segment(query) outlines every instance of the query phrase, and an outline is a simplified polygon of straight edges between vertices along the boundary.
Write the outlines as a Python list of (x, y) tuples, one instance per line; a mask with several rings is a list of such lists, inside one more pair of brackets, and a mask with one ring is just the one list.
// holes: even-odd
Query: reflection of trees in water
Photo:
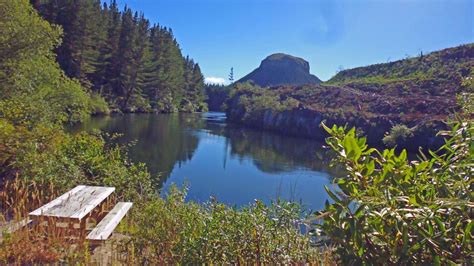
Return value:
[[(224, 120), (213, 117), (202, 118), (201, 114), (129, 114), (122, 116), (92, 118), (80, 127), (86, 130), (99, 129), (111, 133), (120, 133), (124, 135), (117, 142), (124, 143), (136, 142), (129, 150), (130, 157), (136, 162), (145, 162), (153, 175), (161, 174), (160, 184), (166, 181), (175, 165), (191, 160), (199, 144), (199, 136), (195, 131), (204, 129), (211, 134), (225, 137), (226, 157), (230, 149), (230, 156), (241, 160), (251, 159), (257, 168), (264, 172), (276, 174), (297, 169), (305, 169), (329, 172), (333, 175), (337, 174), (335, 170), (330, 168), (329, 164), (331, 156), (328, 150), (322, 148), (322, 144), (311, 140), (284, 136), (260, 130), (245, 128), (232, 124), (226, 124)], [(223, 161), (224, 165), (228, 159), (224, 157)]]
[(307, 139), (284, 136), (264, 131), (254, 129), (244, 128), (231, 124), (223, 127), (217, 123), (211, 122), (207, 124), (207, 129), (213, 134), (224, 136), (229, 140), (232, 156), (237, 156), (241, 159), (249, 158), (252, 159), (257, 168), (268, 173), (279, 173), (287, 171), (291, 171), (296, 168), (335, 173), (338, 171), (328, 166), (332, 157), (329, 150), (323, 148), (322, 143)]
[(97, 129), (112, 133), (120, 133), (124, 135), (117, 141), (123, 143), (136, 142), (129, 150), (130, 157), (136, 162), (142, 162), (146, 163), (148, 168), (153, 175), (160, 174), (162, 178), (158, 182), (163, 183), (171, 172), (176, 163), (180, 164), (191, 159), (198, 146), (199, 138), (192, 133), (189, 129), (202, 128), (203, 120), (197, 115), (161, 114), (130, 114), (122, 116), (106, 117), (96, 118), (92, 119), (83, 125), (86, 130)]

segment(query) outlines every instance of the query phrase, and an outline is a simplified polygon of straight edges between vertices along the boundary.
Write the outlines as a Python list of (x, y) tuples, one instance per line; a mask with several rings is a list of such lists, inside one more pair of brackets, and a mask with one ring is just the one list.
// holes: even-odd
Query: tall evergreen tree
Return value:
[(202, 75), (196, 63), (188, 57), (183, 59), (180, 48), (171, 29), (157, 25), (150, 28), (150, 24), (143, 14), (133, 13), (131, 9), (126, 6), (121, 13), (115, 0), (111, 0), (110, 4), (102, 4), (100, 0), (30, 0), (44, 18), (63, 27), (64, 33), (63, 43), (56, 49), (58, 62), (68, 76), (79, 79), (82, 84), (104, 97), (113, 107), (126, 111), (145, 111), (153, 109), (163, 112), (172, 112), (180, 110), (189, 111), (197, 110), (202, 104), (204, 97), (202, 92), (203, 86)]
[(90, 87), (89, 79), (95, 71), (99, 56), (98, 47), (103, 39), (103, 28), (100, 20), (101, 16), (100, 0), (92, 0), (78, 1), (74, 0), (52, 1), (39, 0), (34, 3), (46, 19), (63, 27), (64, 31), (63, 41), (62, 45), (57, 48), (58, 61), (68, 76), (74, 77), (79, 79), (83, 85)]
[(204, 77), (201, 71), (199, 64), (195, 63), (194, 65), (193, 72), (193, 97), (192, 99), (197, 108), (196, 112), (197, 111), (207, 111), (207, 107), (205, 103), (205, 88)]
[(126, 80), (125, 87), (125, 92), (124, 107), (128, 108), (131, 101), (136, 105), (143, 108), (144, 106), (144, 101), (142, 93), (143, 87), (142, 83), (143, 77), (147, 70), (143, 67), (145, 63), (144, 63), (146, 51), (148, 48), (147, 39), (148, 41), (149, 25), (149, 21), (145, 19), (142, 13), (139, 17), (138, 13), (135, 13), (134, 20), (135, 25), (134, 38), (132, 42), (132, 57), (128, 64), (130, 77)]
[(159, 36), (160, 36), (160, 26), (154, 25), (150, 30), (150, 38), (149, 36), (148, 46), (145, 50), (145, 61), (143, 67), (143, 87), (148, 99), (149, 99), (150, 105), (153, 109), (158, 109), (158, 103), (160, 100), (160, 80), (158, 77), (160, 73), (159, 62), (161, 54), (160, 51), (161, 48)]
[(182, 102), (182, 107), (184, 111), (200, 111), (202, 108), (202, 104), (204, 101), (204, 78), (201, 72), (199, 65), (193, 62), (193, 60), (186, 56), (185, 61), (185, 69), (184, 73), (185, 81), (185, 93), (184, 98)]
[(233, 83), (234, 79), (234, 74), (233, 67), (231, 67), (229, 75), (229, 79), (230, 83)]
[(108, 25), (107, 34), (107, 38), (105, 44), (101, 49), (100, 58), (102, 65), (98, 71), (101, 81), (98, 85), (104, 96), (111, 102), (113, 102), (114, 88), (118, 85), (119, 65), (119, 59), (118, 52), (119, 40), (121, 32), (121, 14), (118, 9), (117, 2), (113, 0), (110, 5), (108, 10), (107, 27)]
[(118, 102), (121, 108), (126, 108), (129, 97), (129, 92), (133, 86), (133, 81), (135, 73), (134, 67), (134, 49), (136, 33), (136, 26), (131, 9), (125, 7), (122, 18), (121, 30), (119, 40), (117, 58), (118, 56), (118, 78), (114, 88), (114, 94), (118, 96)]

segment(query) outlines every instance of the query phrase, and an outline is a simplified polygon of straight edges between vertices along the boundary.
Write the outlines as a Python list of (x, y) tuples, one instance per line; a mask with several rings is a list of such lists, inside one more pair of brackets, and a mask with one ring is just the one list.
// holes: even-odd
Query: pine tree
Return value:
[(100, 0), (85, 0), (81, 1), (67, 0), (62, 1), (36, 1), (35, 4), (46, 19), (63, 27), (64, 31), (63, 44), (57, 48), (58, 61), (68, 76), (78, 78), (87, 88), (91, 85), (89, 79), (96, 69), (99, 55), (97, 49), (103, 39), (102, 25), (100, 22), (101, 14)]
[(193, 70), (194, 96), (194, 103), (199, 107), (197, 111), (203, 111), (203, 109), (207, 109), (207, 106), (205, 106), (205, 97), (206, 99), (205, 92), (205, 88), (204, 77), (201, 71), (199, 64), (195, 63)]
[(152, 109), (163, 112), (172, 112), (180, 110), (193, 111), (199, 109), (204, 100), (202, 76), (198, 65), (188, 57), (184, 58), (171, 29), (157, 25), (150, 28), (150, 24), (143, 14), (133, 13), (131, 9), (126, 7), (121, 13), (115, 0), (111, 0), (110, 4), (102, 4), (102, 0), (31, 0), (44, 18), (63, 27), (64, 33), (63, 43), (56, 49), (57, 59), (61, 67), (68, 76), (79, 79), (81, 83), (96, 93), (105, 97), (111, 106), (127, 111), (147, 111)]
[(130, 102), (133, 101), (133, 106), (140, 109), (145, 107), (145, 102), (143, 98), (142, 91), (143, 89), (142, 82), (147, 69), (144, 66), (144, 57), (147, 49), (148, 49), (147, 44), (149, 29), (149, 21), (145, 19), (143, 13), (139, 16), (136, 12), (134, 18), (135, 27), (134, 38), (132, 42), (132, 56), (131, 60), (128, 65), (129, 65), (130, 79), (126, 87), (126, 92), (124, 106), (129, 107)]
[(93, 30), (92, 39), (91, 37), (93, 43), (92, 48), (87, 50), (86, 55), (90, 60), (90, 64), (93, 69), (94, 70), (87, 74), (87, 78), (91, 81), (92, 88), (95, 92), (100, 93), (100, 88), (96, 85), (102, 82), (101, 77), (101, 71), (105, 63), (102, 53), (104, 48), (107, 43), (108, 33), (108, 27), (109, 23), (108, 16), (108, 8), (106, 2), (102, 7), (101, 0), (94, 0), (92, 8), (94, 17), (92, 26)]
[(151, 108), (158, 111), (158, 104), (160, 97), (159, 89), (160, 85), (159, 72), (159, 63), (161, 54), (160, 51), (161, 49), (159, 36), (160, 34), (160, 29), (159, 25), (154, 25), (150, 30), (150, 34), (148, 44), (147, 42), (148, 47), (146, 47), (144, 57), (144, 63), (142, 67), (143, 86), (143, 90), (147, 97), (149, 101)]
[(184, 72), (184, 96), (181, 102), (181, 109), (184, 111), (192, 111), (196, 108), (193, 104), (194, 100), (194, 82), (193, 78), (194, 66), (194, 61), (187, 56), (186, 55), (184, 62), (185, 62), (184, 67), (185, 65)]
[(229, 75), (229, 80), (231, 84), (233, 83), (234, 79), (234, 74), (233, 67), (231, 67)]
[(194, 63), (194, 61), (187, 56), (185, 59), (185, 96), (182, 103), (182, 107), (183, 111), (191, 112), (196, 111), (203, 109), (204, 95), (204, 78), (201, 72), (200, 68), (198, 64)]
[(136, 27), (133, 15), (131, 9), (125, 7), (122, 17), (122, 21), (117, 54), (118, 60), (118, 76), (117, 82), (114, 87), (114, 94), (118, 96), (118, 103), (121, 108), (128, 108), (127, 104), (130, 97), (130, 91), (133, 90), (133, 80), (135, 76), (134, 63), (134, 49), (136, 33)]
[(152, 100), (152, 106), (159, 111), (166, 112), (172, 112), (177, 111), (184, 94), (184, 60), (178, 45), (173, 36), (172, 31), (157, 25), (152, 28), (151, 32), (151, 42), (153, 57), (156, 62), (153, 71), (155, 75), (154, 79), (149, 83), (150, 87), (147, 90)]
[(104, 96), (112, 103), (114, 96), (114, 87), (118, 86), (119, 66), (119, 56), (118, 49), (121, 30), (121, 14), (118, 9), (117, 2), (113, 0), (110, 5), (108, 10), (107, 37), (106, 43), (102, 48), (99, 57), (103, 65), (97, 70), (101, 78), (101, 81), (98, 85)]

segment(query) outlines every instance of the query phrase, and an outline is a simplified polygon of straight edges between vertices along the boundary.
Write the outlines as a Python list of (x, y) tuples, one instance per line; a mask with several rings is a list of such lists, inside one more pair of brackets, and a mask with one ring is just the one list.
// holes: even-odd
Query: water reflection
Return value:
[[(322, 144), (318, 142), (302, 138), (290, 137), (259, 130), (244, 128), (234, 124), (225, 125), (225, 120), (218, 119), (213, 116), (220, 116), (225, 119), (225, 115), (218, 113), (212, 113), (205, 116), (206, 120), (206, 129), (209, 133), (226, 137), (227, 145), (230, 145), (230, 154), (241, 159), (247, 158), (252, 159), (256, 167), (265, 172), (270, 173), (278, 173), (292, 171), (298, 168), (305, 169), (330, 172), (335, 170), (329, 167), (331, 157), (328, 150), (323, 148)], [(210, 116), (210, 120), (206, 118)]]
[(120, 133), (124, 136), (118, 140), (123, 143), (133, 141), (137, 142), (128, 150), (133, 161), (145, 162), (152, 173), (161, 175), (160, 185), (165, 192), (173, 182), (181, 186), (184, 182), (189, 184), (188, 199), (198, 201), (207, 201), (211, 195), (230, 205), (239, 206), (249, 204), (255, 199), (261, 199), (267, 202), (278, 197), (300, 201), (308, 207), (314, 209), (322, 207), (326, 197), (324, 186), (330, 183), (331, 170), (329, 166), (330, 157), (327, 150), (323, 149), (320, 143), (306, 139), (287, 137), (259, 130), (245, 128), (225, 123), (225, 115), (221, 113), (208, 113), (204, 114), (131, 114), (120, 116), (92, 118), (74, 130), (89, 130), (98, 129), (111, 133)]
[(129, 152), (131, 159), (137, 162), (145, 162), (148, 168), (153, 175), (160, 174), (164, 179), (168, 177), (175, 164), (181, 164), (191, 159), (199, 143), (199, 138), (192, 133), (191, 129), (198, 129), (204, 127), (204, 121), (196, 116), (188, 116), (157, 114), (126, 114), (128, 115), (116, 116), (93, 117), (74, 130), (86, 130), (91, 131), (97, 129), (110, 133), (116, 133), (124, 135), (116, 140), (123, 144), (133, 142), (134, 144), (130, 147)]

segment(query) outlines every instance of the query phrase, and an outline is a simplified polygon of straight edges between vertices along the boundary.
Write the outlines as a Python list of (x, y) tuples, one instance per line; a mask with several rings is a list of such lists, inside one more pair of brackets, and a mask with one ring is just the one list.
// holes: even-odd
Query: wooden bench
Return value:
[(128, 202), (118, 202), (115, 206), (96, 226), (89, 234), (86, 239), (91, 241), (93, 243), (98, 243), (101, 241), (107, 240), (110, 236), (114, 230), (130, 209), (134, 203)]
[(14, 222), (8, 223), (4, 225), (0, 224), (0, 244), (3, 240), (3, 237), (5, 234), (8, 235), (13, 233), (21, 229), (22, 228), (27, 226), (31, 224), (32, 222), (32, 220), (28, 219), (24, 219), (18, 222)]

